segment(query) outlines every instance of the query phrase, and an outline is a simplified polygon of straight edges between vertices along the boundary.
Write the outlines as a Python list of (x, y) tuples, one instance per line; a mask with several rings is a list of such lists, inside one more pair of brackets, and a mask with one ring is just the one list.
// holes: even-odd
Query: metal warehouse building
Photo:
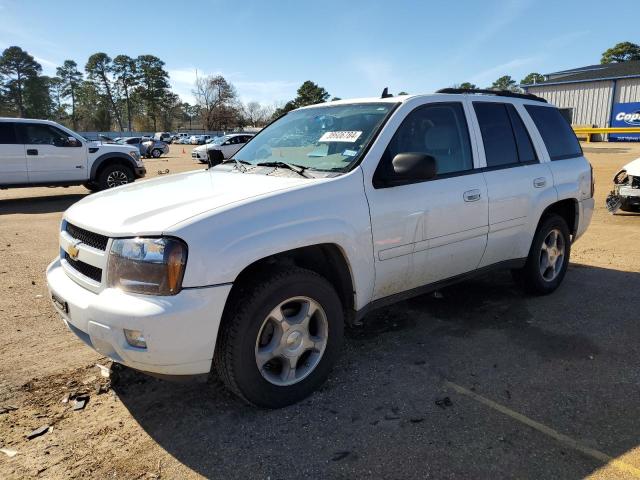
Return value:
[[(520, 86), (527, 92), (540, 96), (559, 107), (573, 125), (585, 125), (597, 127), (640, 126), (640, 122), (631, 122), (623, 120), (624, 114), (640, 112), (640, 60), (620, 63), (594, 65), (546, 74), (544, 82)], [(640, 136), (632, 134), (609, 135), (611, 139), (640, 141)]]

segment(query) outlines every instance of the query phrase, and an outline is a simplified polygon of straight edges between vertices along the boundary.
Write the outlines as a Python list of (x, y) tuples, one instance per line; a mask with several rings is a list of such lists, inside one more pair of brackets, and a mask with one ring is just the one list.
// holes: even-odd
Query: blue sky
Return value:
[(221, 74), (231, 81), (244, 101), (255, 100), (267, 104), (290, 99), (303, 81), (309, 79), (325, 87), (330, 94), (344, 98), (378, 95), (385, 85), (393, 92), (425, 93), (468, 80), (484, 87), (503, 74), (510, 74), (518, 81), (531, 71), (545, 72), (598, 63), (602, 51), (620, 41), (640, 42), (629, 19), (640, 19), (640, 0), (618, 0), (606, 4), (588, 0), (378, 1), (325, 0), (313, 2), (274, 0), (227, 2), (208, 0), (182, 1), (0, 0), (0, 48), (18, 44), (40, 60), (47, 75), (66, 59), (74, 59), (82, 69), (90, 54), (101, 50), (112, 56), (153, 54), (165, 61), (175, 91), (189, 101), (195, 75)]

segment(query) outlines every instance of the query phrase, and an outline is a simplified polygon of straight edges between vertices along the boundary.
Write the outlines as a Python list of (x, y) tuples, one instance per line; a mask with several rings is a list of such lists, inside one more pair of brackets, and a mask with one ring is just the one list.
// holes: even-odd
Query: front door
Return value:
[(14, 122), (0, 122), (0, 185), (19, 184), (28, 184), (27, 166), (24, 146), (18, 139)]
[[(20, 123), (18, 126), (26, 154), (29, 183), (76, 182), (87, 178), (86, 164), (87, 160), (86, 148), (83, 142), (70, 136), (65, 132), (51, 125), (36, 123)], [(69, 141), (72, 137), (75, 141)]]
[[(375, 172), (372, 185), (365, 185), (370, 208), (376, 275), (374, 299), (383, 297), (459, 275), (477, 269), (486, 245), (488, 226), (487, 190), (482, 173), (474, 170), (474, 156), (466, 119), (465, 108), (462, 102), (439, 102), (426, 104), (413, 109), (401, 123), (388, 145)], [(431, 180), (400, 184), (394, 181), (393, 159), (398, 153), (419, 152), (434, 156), (437, 166), (437, 176)]]

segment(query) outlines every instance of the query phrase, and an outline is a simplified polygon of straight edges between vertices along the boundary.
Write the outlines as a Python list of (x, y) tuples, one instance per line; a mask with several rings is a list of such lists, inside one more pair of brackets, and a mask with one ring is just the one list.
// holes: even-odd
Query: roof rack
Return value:
[(474, 89), (448, 88), (442, 88), (444, 89), (437, 90), (436, 93), (453, 94), (485, 94), (505, 97), (518, 98), (547, 103), (547, 100), (541, 97), (532, 94), (511, 92), (507, 90)]

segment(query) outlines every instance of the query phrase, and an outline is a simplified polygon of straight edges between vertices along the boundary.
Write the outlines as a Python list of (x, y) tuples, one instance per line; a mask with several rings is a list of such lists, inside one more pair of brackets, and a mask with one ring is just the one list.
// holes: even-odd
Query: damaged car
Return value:
[(614, 185), (613, 189), (606, 198), (606, 207), (610, 213), (614, 213), (618, 210), (629, 212), (636, 212), (640, 213), (640, 157), (626, 165), (614, 175), (613, 181)]

